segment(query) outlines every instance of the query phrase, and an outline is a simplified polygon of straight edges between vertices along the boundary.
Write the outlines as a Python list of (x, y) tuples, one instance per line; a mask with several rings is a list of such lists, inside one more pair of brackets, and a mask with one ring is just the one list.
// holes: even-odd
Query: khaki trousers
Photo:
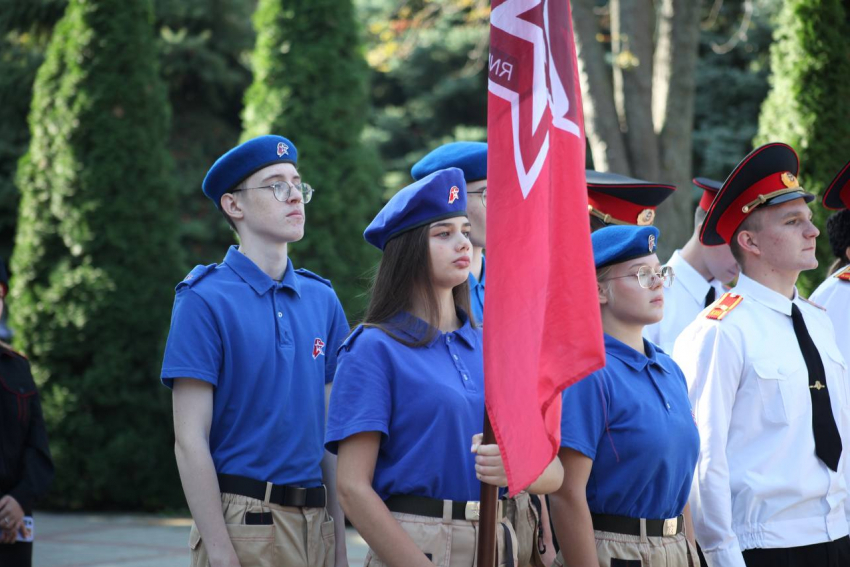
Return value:
[[(600, 567), (616, 567), (620, 566), (639, 567), (701, 567), (696, 549), (690, 545), (683, 532), (674, 536), (662, 537), (636, 536), (600, 531), (595, 531), (597, 553)], [(559, 552), (552, 567), (566, 567), (561, 552)]]
[[(419, 549), (428, 556), (433, 564), (440, 567), (475, 567), (477, 563), (478, 521), (455, 520), (451, 519), (451, 507), (447, 506), (443, 519), (401, 513), (391, 512), (401, 526), (416, 544)], [(510, 523), (503, 519), (496, 524), (497, 532), (497, 566), (502, 567), (513, 567), (517, 565), (517, 544), (516, 535)], [(370, 548), (364, 562), (364, 567), (382, 567), (386, 565)]]
[(505, 516), (510, 522), (516, 533), (518, 543), (517, 558), (519, 567), (545, 567), (538, 549), (538, 533), (540, 520), (538, 511), (531, 501), (530, 495), (526, 492), (521, 492), (515, 497), (504, 500)]
[[(286, 507), (235, 494), (222, 494), (222, 509), (227, 530), (242, 567), (333, 567), (335, 555), (334, 523), (325, 508), (308, 508)], [(200, 533), (193, 522), (190, 534), (191, 567), (209, 567), (209, 561)], [(273, 524), (265, 525), (245, 525), (246, 513), (271, 513)]]

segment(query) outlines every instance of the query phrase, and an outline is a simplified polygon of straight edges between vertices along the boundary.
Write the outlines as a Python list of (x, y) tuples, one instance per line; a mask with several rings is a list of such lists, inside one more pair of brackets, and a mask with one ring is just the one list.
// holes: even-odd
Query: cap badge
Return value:
[(449, 204), (453, 204), (455, 201), (459, 199), (459, 188), (456, 186), (452, 186), (449, 193), (449, 197), (448, 202)]
[(654, 252), (656, 245), (656, 239), (655, 235), (650, 234), (648, 238), (648, 248), (649, 252)]
[(648, 226), (653, 224), (655, 216), (655, 209), (643, 209), (639, 214), (637, 218), (637, 226)]
[(781, 180), (785, 187), (790, 188), (795, 188), (799, 187), (799, 183), (797, 179), (794, 175), (789, 172), (785, 172), (781, 174)]
[(277, 146), (277, 153), (278, 157), (282, 157), (284, 155), (288, 155), (289, 146), (282, 142), (279, 142)]

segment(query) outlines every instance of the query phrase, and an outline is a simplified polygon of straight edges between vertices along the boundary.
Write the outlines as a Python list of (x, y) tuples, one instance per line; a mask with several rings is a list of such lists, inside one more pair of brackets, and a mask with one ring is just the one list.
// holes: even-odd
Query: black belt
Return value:
[[(641, 520), (639, 519), (622, 516), (597, 514), (591, 514), (593, 527), (594, 530), (603, 531), (627, 535), (641, 536), (640, 524)], [(654, 537), (670, 536), (674, 536), (682, 532), (684, 527), (683, 515), (677, 517), (665, 520), (645, 520), (646, 524), (646, 535)]]
[[(443, 518), (444, 500), (408, 495), (392, 495), (384, 502), (391, 512), (405, 513), (435, 518)], [(452, 501), (452, 520), (467, 520), (478, 521), (480, 506), (478, 501)]]
[[(326, 491), (324, 486), (308, 488), (286, 485), (271, 485), (268, 502), (283, 506), (294, 507), (317, 507), (321, 508), (326, 506)], [(241, 495), (260, 500), (265, 502), (268, 483), (237, 475), (217, 474), (220, 492)]]

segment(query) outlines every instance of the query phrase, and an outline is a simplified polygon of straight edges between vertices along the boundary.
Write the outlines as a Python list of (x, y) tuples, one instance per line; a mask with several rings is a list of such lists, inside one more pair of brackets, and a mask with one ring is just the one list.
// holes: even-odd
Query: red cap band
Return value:
[(784, 180), (788, 174), (787, 172), (776, 172), (762, 179), (741, 193), (726, 209), (717, 222), (716, 232), (726, 243), (730, 243), (735, 232), (742, 223), (755, 208), (751, 209), (747, 213), (743, 212), (743, 207), (758, 199), (759, 195), (766, 195), (789, 187)]
[[(592, 189), (588, 191), (588, 203), (600, 213), (609, 215), (615, 219), (628, 224), (637, 225), (641, 224), (641, 220), (645, 215), (645, 211), (650, 210), (654, 212), (656, 207), (637, 204), (602, 193), (592, 191)], [(643, 225), (653, 224), (654, 214), (648, 218), (649, 222), (643, 222)]]

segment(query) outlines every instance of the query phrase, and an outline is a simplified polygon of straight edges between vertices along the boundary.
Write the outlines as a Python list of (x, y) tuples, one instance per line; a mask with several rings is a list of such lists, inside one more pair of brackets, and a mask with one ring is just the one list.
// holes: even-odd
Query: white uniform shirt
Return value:
[(835, 341), (832, 326), (825, 312), (795, 295), (793, 301), (801, 310), (809, 332), (821, 355), (833, 411), (844, 445), (837, 473), (830, 470), (815, 454), (808, 372), (790, 319), (792, 301), (743, 275), (732, 292), (743, 297), (743, 301), (719, 321), (701, 316), (682, 332), (675, 345), (673, 357), (685, 374), (702, 443), (690, 499), (696, 534), (710, 567), (745, 567), (742, 550), (753, 548), (783, 548), (809, 545), (838, 539), (848, 534), (846, 465), (850, 449), (850, 389), (845, 362)]
[(850, 281), (843, 280), (836, 277), (840, 270), (828, 278), (819, 286), (811, 296), (812, 301), (824, 307), (833, 324), (838, 345), (846, 361), (850, 361)]
[(708, 281), (682, 257), (679, 250), (676, 250), (666, 265), (673, 268), (675, 277), (672, 287), (663, 289), (664, 297), (664, 316), (660, 322), (644, 327), (643, 337), (659, 346), (668, 355), (672, 353), (675, 341), (679, 335), (696, 317), (705, 307), (705, 298), (710, 288), (714, 286), (716, 299), (720, 298), (726, 291), (721, 283), (714, 280)]

